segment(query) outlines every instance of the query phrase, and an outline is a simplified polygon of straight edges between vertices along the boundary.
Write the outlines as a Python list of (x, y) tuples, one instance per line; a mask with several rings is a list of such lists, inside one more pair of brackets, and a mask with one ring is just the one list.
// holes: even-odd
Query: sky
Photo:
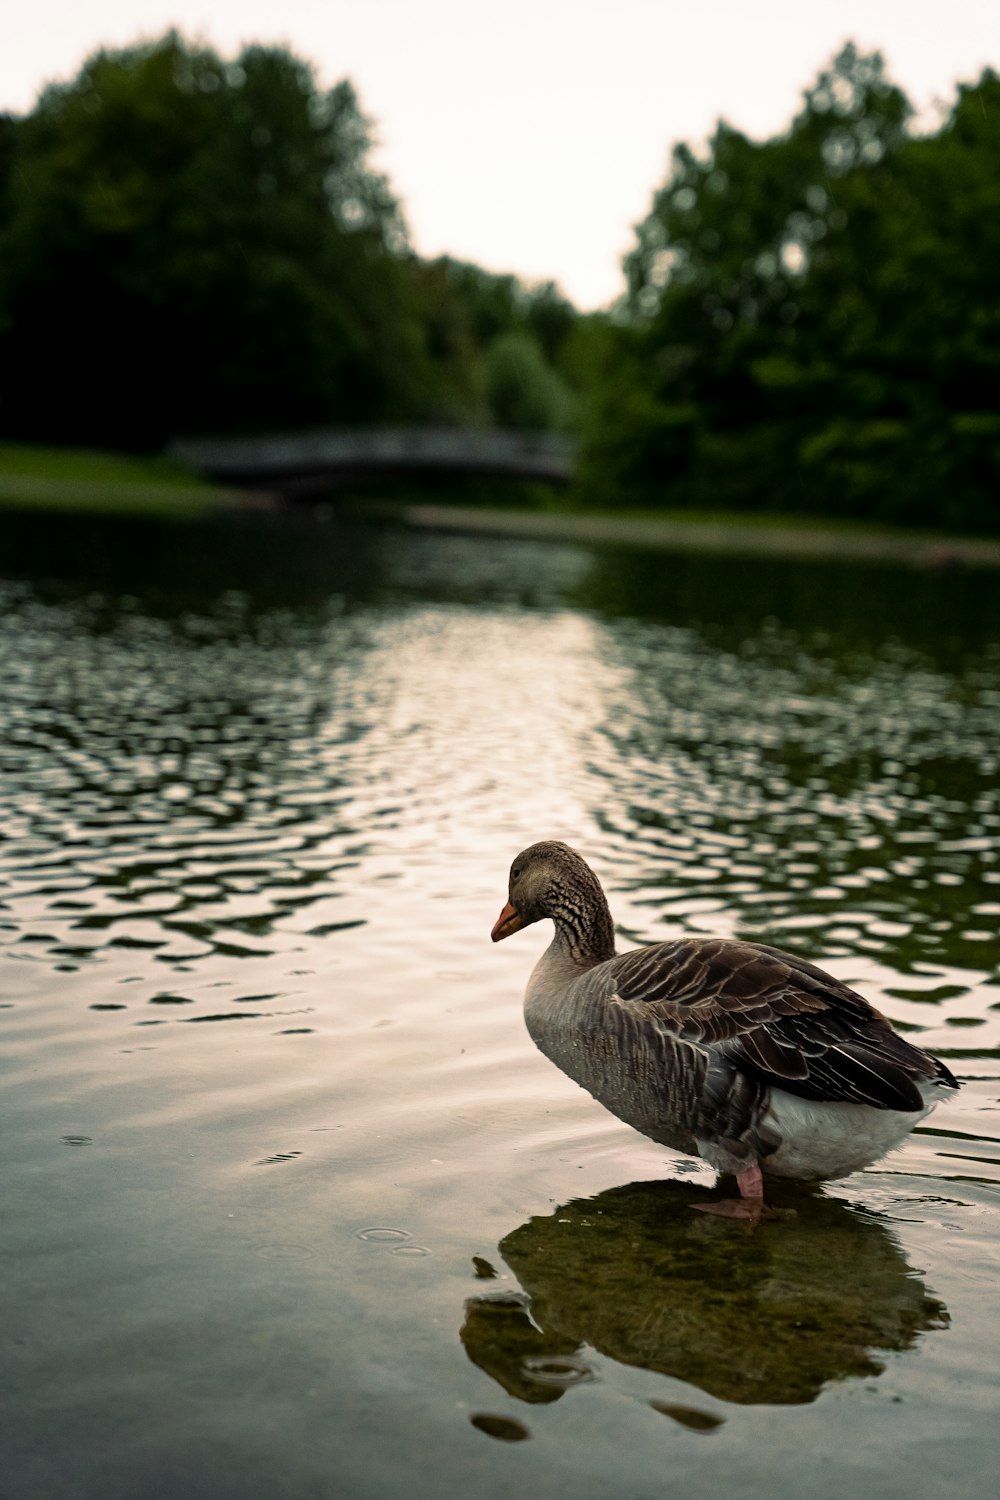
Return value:
[(323, 87), (350, 77), (379, 142), (372, 163), (385, 172), (404, 209), (414, 247), (424, 257), (446, 253), (531, 280), (553, 279), (582, 308), (608, 305), (622, 290), (621, 260), (666, 173), (673, 144), (704, 142), (720, 117), (754, 137), (782, 131), (799, 107), (802, 94), (847, 38), (883, 53), (890, 75), (929, 123), (953, 97), (956, 81), (973, 81), (987, 65), (1000, 68), (1000, 8), (995, 0), (956, 0), (924, 6), (912, 0), (492, 0), (182, 0), (38, 0), (4, 28), (0, 56), (0, 110), (27, 113), (45, 82), (69, 79), (95, 48), (157, 37), (172, 26), (232, 57), (244, 42), (282, 43), (313, 64)]

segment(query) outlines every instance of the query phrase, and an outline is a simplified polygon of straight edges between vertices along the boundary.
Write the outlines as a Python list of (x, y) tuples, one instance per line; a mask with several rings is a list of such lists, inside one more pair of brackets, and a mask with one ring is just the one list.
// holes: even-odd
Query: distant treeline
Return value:
[(602, 357), (591, 374), (585, 426), (587, 494), (596, 500), (833, 514), (921, 524), (1000, 530), (1000, 78), (988, 71), (976, 86), (962, 87), (950, 115), (932, 136), (908, 135), (909, 103), (884, 77), (881, 59), (847, 47), (814, 85), (786, 135), (755, 143), (722, 122), (704, 153), (676, 147), (669, 176), (627, 257), (626, 326), (608, 329)]
[(387, 182), (371, 168), (369, 127), (349, 82), (324, 92), (308, 66), (285, 50), (250, 46), (233, 62), (171, 33), (160, 41), (90, 58), (72, 83), (48, 88), (27, 118), (0, 117), (0, 436), (150, 450), (177, 433), (230, 432), (340, 424), (429, 422), (575, 429), (580, 445), (580, 503), (808, 512), (1000, 531), (1000, 79), (991, 71), (959, 94), (936, 133), (910, 134), (908, 100), (884, 75), (881, 59), (847, 46), (809, 92), (786, 134), (756, 143), (722, 122), (703, 151), (680, 145), (625, 265), (627, 290), (611, 314), (580, 316), (551, 282), (535, 288), (447, 258), (427, 263), (412, 253), (403, 216)]
[(92, 56), (73, 82), (46, 89), (30, 117), (0, 117), (0, 435), (35, 440), (149, 450), (177, 433), (253, 431), (327, 423), (450, 422), (549, 428), (567, 422), (573, 401), (567, 370), (577, 314), (551, 283), (527, 289), (512, 276), (498, 276), (446, 259), (424, 264), (411, 252), (401, 211), (386, 181), (369, 166), (370, 130), (349, 82), (324, 92), (308, 66), (285, 50), (250, 46), (232, 63), (171, 33), (158, 42)]

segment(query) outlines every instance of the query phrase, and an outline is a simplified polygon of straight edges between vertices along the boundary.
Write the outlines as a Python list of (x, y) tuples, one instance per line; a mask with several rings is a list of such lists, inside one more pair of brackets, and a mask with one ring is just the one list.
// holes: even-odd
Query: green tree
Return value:
[(587, 409), (585, 471), (589, 493), (605, 499), (627, 487), (645, 501), (818, 510), (967, 525), (995, 525), (996, 459), (998, 181), (1000, 124), (994, 75), (961, 92), (955, 110), (938, 134), (923, 138), (908, 135), (909, 104), (885, 77), (881, 59), (847, 46), (805, 95), (803, 108), (784, 135), (756, 143), (721, 122), (705, 154), (681, 145), (626, 264), (627, 293), (622, 324), (608, 337)]
[(840, 225), (814, 254), (801, 291), (800, 367), (819, 372), (830, 395), (825, 412), (815, 412), (800, 444), (800, 471), (823, 507), (947, 525), (995, 527), (1000, 520), (996, 497), (1000, 472), (1000, 298), (995, 270), (1000, 254), (1000, 79), (987, 72), (976, 86), (963, 86), (951, 115), (936, 134), (904, 140), (889, 162), (853, 168), (839, 186)]
[(497, 425), (514, 429), (548, 430), (568, 427), (572, 409), (572, 399), (566, 385), (545, 359), (538, 342), (524, 331), (513, 330), (496, 336), (485, 354), (485, 382), (490, 414)]
[(465, 344), (476, 352), (482, 419), (504, 426), (544, 429), (564, 428), (572, 423), (579, 380), (573, 348), (581, 316), (551, 281), (529, 286), (511, 274), (495, 274), (475, 265), (443, 257), (433, 264), (445, 303), (465, 327)]
[(16, 435), (148, 448), (177, 432), (431, 416), (460, 399), (461, 374), (429, 347), (425, 293), (408, 250), (403, 220), (387, 183), (368, 166), (369, 128), (349, 83), (320, 91), (309, 67), (284, 50), (249, 46), (233, 64), (172, 34), (157, 42), (90, 58), (73, 82), (46, 90), (30, 117), (14, 122), (5, 222), (0, 223), (0, 427)]

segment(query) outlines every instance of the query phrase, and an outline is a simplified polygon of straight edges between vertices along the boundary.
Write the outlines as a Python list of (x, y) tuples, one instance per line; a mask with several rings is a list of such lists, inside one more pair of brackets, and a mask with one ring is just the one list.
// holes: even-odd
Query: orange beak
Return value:
[(491, 932), (491, 938), (493, 942), (500, 941), (523, 927), (522, 917), (509, 901), (503, 908)]

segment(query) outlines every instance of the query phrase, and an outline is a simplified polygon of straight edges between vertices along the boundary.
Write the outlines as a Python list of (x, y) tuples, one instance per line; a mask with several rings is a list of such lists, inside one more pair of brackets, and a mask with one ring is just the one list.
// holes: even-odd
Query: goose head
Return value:
[(557, 841), (544, 841), (529, 846), (514, 859), (510, 871), (507, 902), (492, 929), (491, 936), (494, 943), (546, 917), (558, 918), (566, 909), (567, 899), (572, 893), (588, 891), (597, 885), (596, 878), (581, 857), (566, 845)]

